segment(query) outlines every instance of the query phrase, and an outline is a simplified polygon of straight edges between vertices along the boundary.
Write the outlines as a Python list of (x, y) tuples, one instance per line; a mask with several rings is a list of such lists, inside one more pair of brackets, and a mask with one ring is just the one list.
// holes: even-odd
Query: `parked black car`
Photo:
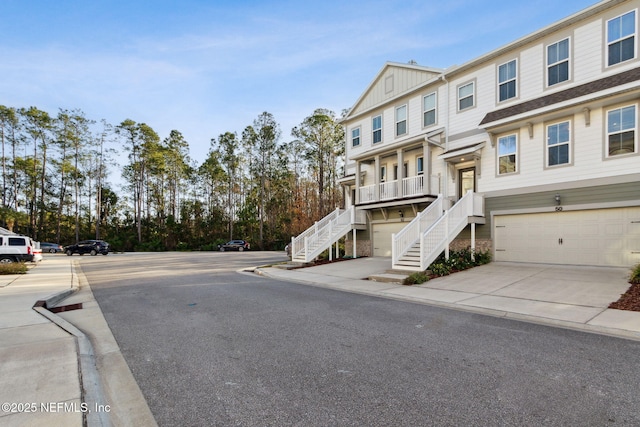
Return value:
[(82, 255), (86, 254), (90, 254), (94, 256), (99, 253), (103, 255), (108, 255), (109, 251), (109, 245), (107, 242), (100, 240), (84, 240), (86, 241), (81, 241), (76, 244), (70, 245), (64, 248), (65, 253), (69, 256), (73, 255), (75, 253)]
[(247, 242), (243, 240), (232, 240), (222, 245), (218, 245), (219, 250), (223, 252), (225, 251), (232, 250), (240, 251), (249, 250), (251, 245)]

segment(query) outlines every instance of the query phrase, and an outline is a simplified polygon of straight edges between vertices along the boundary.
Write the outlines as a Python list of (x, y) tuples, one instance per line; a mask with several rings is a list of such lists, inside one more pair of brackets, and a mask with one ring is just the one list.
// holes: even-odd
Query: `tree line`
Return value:
[[(127, 119), (116, 125), (90, 119), (80, 110), (60, 110), (54, 115), (35, 107), (17, 108), (0, 105), (1, 187), (0, 226), (17, 233), (28, 235), (35, 240), (67, 244), (92, 238), (107, 240), (115, 250), (215, 250), (218, 244), (231, 239), (245, 239), (258, 249), (282, 249), (291, 238), (343, 203), (338, 179), (343, 167), (344, 131), (333, 111), (318, 109), (291, 130), (291, 140), (285, 142), (279, 125), (272, 114), (264, 111), (239, 133), (231, 130), (212, 138), (206, 157), (200, 163), (190, 157), (189, 144), (178, 130), (173, 130), (164, 139), (149, 125)], [(118, 186), (108, 178), (114, 174), (121, 177)]]

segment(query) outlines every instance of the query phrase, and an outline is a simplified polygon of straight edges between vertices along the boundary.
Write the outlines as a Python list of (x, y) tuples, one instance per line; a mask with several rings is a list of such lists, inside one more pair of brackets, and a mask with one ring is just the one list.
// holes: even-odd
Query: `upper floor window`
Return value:
[(458, 110), (460, 111), (474, 106), (475, 104), (474, 98), (475, 90), (475, 85), (473, 81), (469, 83), (464, 85), (458, 88)]
[(516, 60), (512, 60), (498, 67), (499, 102), (516, 97), (517, 64)]
[(553, 44), (552, 44), (547, 47), (547, 84), (550, 86), (569, 80), (569, 40), (568, 38)]
[(374, 144), (382, 141), (382, 117), (383, 116), (379, 115), (372, 118), (372, 140)]
[(505, 174), (517, 172), (517, 136), (513, 134), (498, 139), (498, 174)]
[(615, 18), (607, 22), (607, 33), (608, 65), (610, 66), (626, 61), (635, 57), (635, 50), (636, 14), (634, 10), (625, 14)]
[(607, 111), (607, 150), (608, 156), (613, 156), (632, 153), (636, 152), (636, 106), (634, 105), (613, 110)]
[(386, 165), (382, 165), (380, 168), (380, 180), (381, 182), (385, 182), (387, 177), (386, 174)]
[(396, 136), (403, 135), (407, 133), (407, 107), (408, 106), (404, 105), (396, 108)]
[(352, 146), (355, 147), (360, 145), (360, 129), (359, 127), (357, 128), (352, 129), (351, 134)]
[(432, 93), (423, 97), (423, 126), (426, 127), (436, 124), (436, 93)]
[(424, 172), (424, 158), (422, 157), (418, 157), (417, 160), (416, 171), (417, 169), (417, 175), (422, 175)]
[(570, 161), (570, 121), (565, 121), (547, 126), (547, 166), (552, 166), (568, 164)]

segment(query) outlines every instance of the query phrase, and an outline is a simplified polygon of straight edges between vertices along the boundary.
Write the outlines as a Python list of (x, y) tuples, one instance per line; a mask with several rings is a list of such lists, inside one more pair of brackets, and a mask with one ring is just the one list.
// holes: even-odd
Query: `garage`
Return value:
[(376, 223), (372, 224), (373, 238), (373, 256), (390, 257), (392, 254), (392, 234), (401, 231), (409, 222), (386, 222), (384, 223)]
[(494, 215), (494, 233), (495, 261), (506, 261), (602, 266), (629, 267), (640, 262), (640, 207), (602, 209), (511, 215)]

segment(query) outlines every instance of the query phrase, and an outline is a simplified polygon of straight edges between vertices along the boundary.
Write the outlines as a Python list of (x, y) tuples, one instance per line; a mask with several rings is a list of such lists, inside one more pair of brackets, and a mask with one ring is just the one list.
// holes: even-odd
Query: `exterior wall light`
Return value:
[(555, 201), (558, 206), (561, 204), (561, 198), (560, 194), (555, 194)]

